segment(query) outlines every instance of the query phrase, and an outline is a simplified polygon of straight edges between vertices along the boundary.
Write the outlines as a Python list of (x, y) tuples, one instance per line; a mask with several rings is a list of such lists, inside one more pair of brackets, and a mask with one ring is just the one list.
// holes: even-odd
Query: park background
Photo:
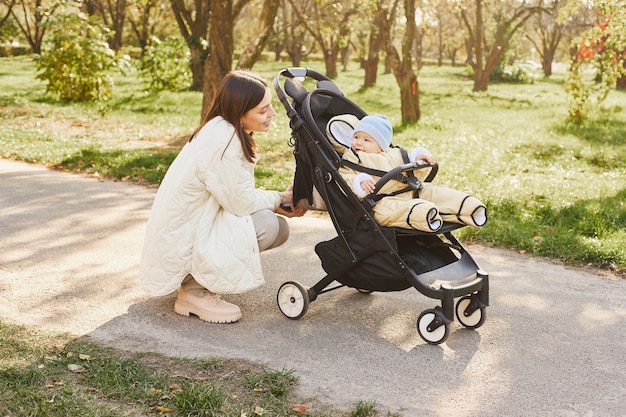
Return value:
[[(393, 123), (396, 143), (406, 147), (427, 146), (441, 164), (437, 182), (474, 193), (487, 203), (491, 220), (483, 229), (465, 228), (458, 232), (463, 241), (497, 246), (610, 275), (624, 275), (626, 268), (626, 187), (623, 179), (626, 163), (626, 98), (620, 87), (624, 47), (622, 17), (608, 12), (623, 1), (598, 1), (576, 10), (566, 1), (471, 1), (459, 2), (257, 1), (189, 3), (183, 2), (38, 2), (3, 0), (0, 4), (0, 120), (0, 156), (92, 176), (104, 181), (128, 181), (155, 187), (198, 122), (211, 94), (210, 78), (218, 81), (225, 71), (244, 65), (271, 81), (283, 67), (306, 66), (328, 74), (344, 93), (368, 113), (385, 113)], [(259, 187), (282, 189), (292, 182), (294, 167), (287, 116), (275, 96), (276, 115), (270, 132), (257, 136), (261, 157), (256, 174)], [(3, 352), (17, 352), (18, 361), (3, 363), (6, 372), (34, 372), (37, 357), (48, 354), (49, 341), (22, 329), (2, 325)], [(276, 5), (271, 32), (254, 58), (254, 45)], [(199, 4), (229, 13), (230, 19), (209, 19), (206, 9), (191, 10)], [(387, 22), (391, 24), (374, 54), (376, 36)], [(261, 374), (290, 385), (290, 374)], [(416, 22), (414, 36), (405, 24), (409, 15)], [(209, 58), (229, 57), (221, 68)], [(361, 404), (361, 416), (367, 416), (368, 404)], [(559, 35), (551, 55), (548, 46)], [(607, 57), (617, 64), (607, 68)], [(31, 358), (35, 365), (22, 369)], [(476, 45), (483, 45), (479, 60)], [(377, 12), (387, 17), (377, 22)], [(482, 27), (482, 36), (471, 30)], [(476, 6), (482, 6), (482, 20)], [(397, 5), (394, 19), (389, 15)]]
[[(198, 123), (223, 75), (234, 67), (250, 68), (270, 80), (286, 66), (310, 66), (334, 80), (347, 96), (369, 113), (383, 113), (393, 121), (396, 144), (408, 147), (416, 145), (428, 147), (442, 166), (437, 182), (471, 192), (489, 204), (490, 220), (485, 229), (461, 231), (461, 238), (502, 246), (580, 266), (584, 264), (622, 275), (625, 267), (624, 148), (624, 41), (626, 31), (618, 0), (587, 3), (560, 1), (382, 1), (362, 0), (293, 2), (284, 0), (206, 2), (67, 2), (31, 3), (26, 0), (2, 0), (0, 33), (4, 55), (18, 55), (2, 59), (2, 156), (120, 180), (158, 184), (172, 159)], [(290, 133), (280, 103), (274, 102), (279, 115), (270, 134), (258, 137), (263, 156), (256, 176), (261, 187), (282, 188), (291, 182), (294, 167), (288, 140)]]

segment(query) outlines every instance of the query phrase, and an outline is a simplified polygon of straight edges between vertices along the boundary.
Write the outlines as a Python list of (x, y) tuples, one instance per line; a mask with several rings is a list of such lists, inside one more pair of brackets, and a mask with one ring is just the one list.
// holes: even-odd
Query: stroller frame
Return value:
[[(317, 244), (315, 249), (327, 274), (310, 288), (295, 281), (287, 281), (280, 286), (277, 295), (278, 307), (286, 317), (296, 320), (304, 316), (312, 302), (322, 294), (346, 286), (353, 287), (364, 293), (401, 290), (412, 287), (427, 297), (440, 300), (441, 305), (423, 311), (417, 318), (417, 332), (429, 344), (442, 344), (449, 336), (449, 326), (456, 318), (465, 328), (476, 329), (484, 323), (489, 299), (488, 274), (479, 268), (475, 260), (452, 232), (465, 225), (445, 223), (439, 231), (431, 233), (407, 229), (385, 227), (378, 224), (370, 211), (376, 203), (370, 196), (360, 201), (337, 170), (342, 164), (341, 157), (325, 134), (325, 127), (329, 118), (338, 114), (349, 113), (361, 118), (367, 115), (361, 108), (346, 98), (336, 85), (326, 76), (310, 68), (296, 67), (283, 69), (275, 76), (273, 84), (279, 99), (287, 111), (292, 132), (291, 142), (296, 160), (296, 173), (294, 177), (294, 203), (305, 199), (311, 204), (313, 186), (319, 191), (338, 235), (335, 239)], [(408, 177), (404, 174), (425, 167), (414, 162), (392, 169), (375, 184), (378, 192), (387, 181)], [(309, 92), (298, 80), (308, 78), (317, 81), (316, 87)], [(424, 181), (431, 181), (438, 171), (435, 165)]]

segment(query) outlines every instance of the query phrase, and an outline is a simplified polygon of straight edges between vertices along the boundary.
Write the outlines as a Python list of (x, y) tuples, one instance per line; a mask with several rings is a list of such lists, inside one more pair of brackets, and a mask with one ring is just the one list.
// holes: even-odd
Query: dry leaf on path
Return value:
[(296, 412), (300, 414), (304, 414), (308, 411), (310, 407), (303, 405), (297, 404), (293, 406), (292, 405), (291, 410)]

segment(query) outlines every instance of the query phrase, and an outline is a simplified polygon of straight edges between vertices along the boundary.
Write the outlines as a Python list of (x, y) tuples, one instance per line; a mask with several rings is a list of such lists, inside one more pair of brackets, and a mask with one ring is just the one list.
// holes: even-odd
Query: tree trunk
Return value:
[[(305, 55), (304, 47), (304, 42), (307, 31), (308, 30), (298, 23), (300, 17), (296, 8), (289, 2), (284, 2), (283, 7), (283, 18), (284, 22), (283, 37), (284, 47), (294, 67), (299, 67)], [(308, 49), (307, 55), (311, 51), (312, 47)]]
[(127, 5), (125, 0), (111, 0), (107, 1), (103, 0), (88, 0), (83, 3), (84, 10), (91, 16), (99, 16), (105, 25), (111, 29), (114, 33), (113, 37), (108, 40), (109, 47), (117, 52), (121, 49), (123, 40), (123, 31), (126, 18)]
[(206, 51), (200, 42), (193, 42), (195, 43), (187, 42), (190, 50), (190, 69), (192, 76), (192, 85), (190, 86), (190, 90), (195, 91), (202, 91), (203, 87), (204, 70), (204, 66), (206, 55)]
[(7, 7), (7, 9), (6, 13), (4, 17), (0, 18), (0, 29), (2, 28), (4, 24), (8, 19), (11, 15), (12, 9), (16, 1), (17, 0), (10, 0), (12, 1), (8, 4), (5, 4), (5, 7)]
[(301, 65), (302, 59), (302, 51), (301, 46), (294, 46), (289, 54), (293, 66), (298, 67)]
[(142, 4), (137, 3), (132, 5), (127, 15), (128, 21), (141, 49), (141, 54), (143, 57), (146, 48), (149, 42), (149, 38), (151, 34), (149, 31), (151, 10), (153, 10), (155, 5), (153, 1), (147, 1)]
[(473, 43), (475, 53), (476, 63), (474, 70), (475, 70), (475, 76), (473, 90), (476, 91), (486, 91), (489, 83), (489, 78), (490, 74), (487, 74), (486, 80), (483, 65), (483, 56), (484, 34), (484, 26), (482, 12), (482, 0), (475, 0), (476, 11), (475, 20), (475, 40)]
[(405, 32), (402, 43), (402, 58), (391, 42), (390, 38), (386, 40), (387, 48), (387, 56), (390, 62), (390, 65), (400, 89), (401, 107), (402, 123), (413, 123), (419, 121), (421, 115), (419, 97), (419, 86), (416, 73), (413, 70), (413, 60), (412, 51), (416, 35), (415, 16), (415, 0), (404, 0), (404, 7), (407, 21)]
[(386, 53), (400, 90), (401, 108), (402, 123), (410, 123), (418, 121), (421, 115), (419, 104), (419, 86), (417, 78), (411, 67), (407, 65), (406, 59), (402, 59), (394, 48)]
[(437, 64), (440, 68), (443, 64), (444, 48), (443, 29), (443, 25), (440, 19), (439, 22), (437, 33)]
[[(626, 76), (622, 76), (618, 78), (616, 82), (616, 87), (618, 90), (622, 90), (626, 89)], [(622, 65), (626, 68), (626, 62)], [(626, 51), (623, 52), (626, 53)]]
[(280, 0), (265, 0), (261, 13), (259, 30), (257, 36), (247, 44), (239, 59), (237, 66), (239, 68), (251, 69), (258, 59), (273, 32), (273, 26), (277, 13)]
[(342, 71), (346, 71), (348, 65), (350, 61), (350, 56), (351, 52), (350, 48), (350, 44), (349, 44), (341, 48), (340, 49), (340, 55), (341, 59)]
[(126, 19), (126, 13), (127, 5), (126, 0), (117, 0), (113, 6), (116, 9), (111, 10), (112, 20), (112, 29), (116, 32), (110, 42), (110, 46), (114, 51), (120, 51), (123, 45), (123, 32), (124, 26)]
[(324, 59), (326, 71), (326, 75), (330, 78), (336, 78), (338, 74), (337, 67), (337, 63), (338, 47), (336, 52), (332, 47), (331, 49), (325, 49), (323, 52)]
[[(324, 7), (324, 2), (312, 2), (313, 10), (305, 11), (306, 2), (294, 0), (289, 0), (290, 5), (298, 18), (300, 24), (312, 35), (322, 52), (326, 68), (326, 76), (333, 78), (337, 77), (337, 62), (341, 43), (349, 40), (351, 31), (350, 20), (351, 16), (359, 12), (355, 5), (350, 8), (346, 8), (341, 15), (335, 7)], [(334, 30), (328, 30), (330, 24)], [(297, 7), (302, 7), (302, 11)]]
[(202, 116), (208, 111), (217, 88), (224, 77), (231, 71), (233, 55), (233, 33), (234, 19), (231, 1), (221, 0), (223, 1), (211, 1), (209, 19), (209, 40), (208, 55), (204, 65)]
[(467, 52), (466, 61), (465, 59), (465, 64), (469, 65), (472, 69), (475, 69), (476, 65), (473, 52), (474, 52), (473, 46), (472, 39), (468, 37), (469, 38), (465, 38), (465, 48)]
[(377, 73), (379, 62), (379, 57), (380, 51), (384, 46), (385, 39), (390, 35), (388, 35), (390, 24), (388, 21), (386, 11), (379, 2), (377, 11), (371, 25), (368, 45), (367, 58), (361, 59), (361, 67), (365, 72), (363, 88), (369, 88), (376, 84), (377, 77)]
[(379, 61), (379, 56), (372, 56), (362, 60), (361, 63), (361, 68), (364, 69), (364, 81), (363, 88), (368, 88), (374, 86), (376, 82), (377, 78), (377, 72)]
[[(466, 42), (471, 44), (475, 56), (476, 62), (472, 64), (474, 71), (474, 91), (486, 91), (488, 87), (491, 74), (495, 67), (503, 58), (509, 47), (509, 44), (513, 36), (527, 20), (535, 14), (544, 10), (539, 6), (519, 6), (511, 16), (500, 16), (496, 21), (496, 30), (493, 40), (493, 44), (489, 50), (485, 36), (485, 25), (483, 15), (483, 0), (474, 0), (475, 9), (474, 12), (474, 25), (472, 25), (468, 16), (467, 10), (463, 9), (461, 13), (462, 20), (466, 28), (467, 38)], [(471, 55), (468, 51), (468, 57)]]
[(413, 71), (406, 72), (403, 72), (399, 82), (401, 94), (401, 105), (402, 123), (411, 123), (419, 121), (421, 114), (420, 106), (419, 87), (417, 77)]
[(546, 77), (550, 77), (552, 74), (552, 63), (554, 59), (555, 51), (551, 50), (549, 51), (545, 51), (541, 58), (541, 63), (543, 72)]
[(194, 91), (201, 91), (203, 88), (203, 79), (204, 63), (207, 52), (204, 41), (207, 37), (209, 18), (209, 8), (211, 3), (216, 3), (209, 0), (201, 0), (193, 3), (195, 8), (188, 10), (183, 0), (170, 0), (171, 8), (179, 28), (181, 36), (185, 39), (190, 50), (191, 58), (190, 69), (192, 73), (192, 84), (190, 89)]
[(61, 3), (55, 3), (48, 9), (43, 9), (42, 0), (36, 0), (34, 6), (29, 5), (23, 0), (15, 4), (21, 4), (21, 17), (18, 16), (19, 7), (12, 10), (11, 14), (23, 35), (24, 35), (34, 54), (40, 54), (45, 31), (46, 23), (55, 12)]

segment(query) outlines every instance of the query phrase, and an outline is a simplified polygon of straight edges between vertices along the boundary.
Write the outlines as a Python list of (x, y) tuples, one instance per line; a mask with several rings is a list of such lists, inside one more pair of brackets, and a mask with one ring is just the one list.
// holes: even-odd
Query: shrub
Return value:
[(509, 83), (527, 84), (533, 82), (533, 77), (530, 75), (528, 70), (522, 66), (518, 64), (513, 65), (499, 66), (495, 68), (490, 77), (491, 81), (495, 81)]
[(113, 83), (110, 73), (118, 64), (115, 52), (108, 46), (107, 39), (110, 34), (110, 30), (93, 18), (88, 18), (82, 13), (62, 13), (50, 19), (48, 26), (50, 34), (43, 46), (42, 53), (37, 62), (38, 78), (48, 83), (46, 92), (54, 95), (65, 101), (91, 101), (102, 102), (107, 100), (112, 93)]
[(156, 37), (152, 37), (150, 45), (146, 47), (144, 56), (142, 60), (142, 68), (147, 77), (151, 80), (150, 89), (155, 90), (166, 90), (177, 91), (186, 89), (192, 84), (192, 77), (190, 69), (190, 52), (184, 40), (180, 37), (175, 36), (171, 36), (162, 41)]

